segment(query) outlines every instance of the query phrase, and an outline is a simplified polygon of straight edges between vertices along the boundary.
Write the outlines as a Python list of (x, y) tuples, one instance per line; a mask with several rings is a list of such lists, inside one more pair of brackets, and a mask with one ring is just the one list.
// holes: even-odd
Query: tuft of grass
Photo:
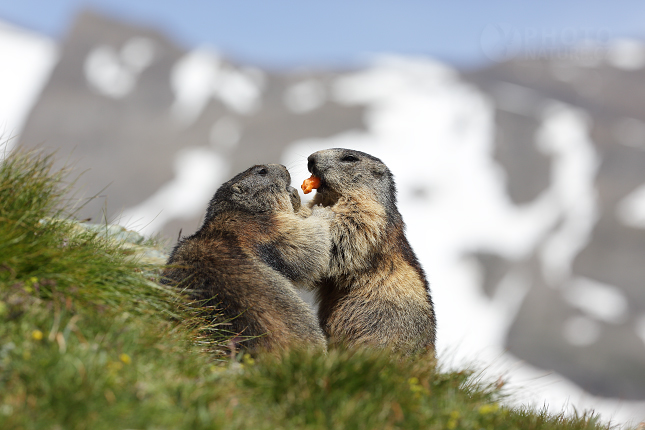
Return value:
[(608, 429), (593, 414), (568, 418), (530, 409), (514, 409), (501, 406), (502, 395), (496, 387), (477, 380), (470, 372), (439, 372), (432, 361), (419, 357), (412, 359), (388, 355), (384, 352), (332, 350), (326, 354), (297, 350), (280, 355), (225, 357), (225, 344), (230, 340), (221, 326), (211, 324), (175, 291), (157, 283), (156, 268), (133, 255), (133, 248), (93, 229), (79, 229), (61, 198), (68, 190), (62, 181), (65, 172), (51, 172), (52, 157), (41, 153), (16, 151), (0, 164), (0, 429), (250, 429)]
[(597, 418), (590, 414), (572, 418), (551, 415), (544, 411), (510, 409), (499, 404), (503, 396), (494, 384), (487, 384), (474, 378), (472, 372), (438, 372), (434, 364), (421, 356), (410, 359), (393, 357), (385, 353), (366, 350), (352, 351), (333, 350), (327, 355), (313, 355), (307, 352), (295, 351), (281, 357), (263, 357), (258, 363), (240, 376), (238, 384), (248, 390), (249, 407), (265, 404), (264, 416), (277, 423), (289, 423), (290, 428), (323, 429), (594, 429), (607, 429)]
[[(78, 228), (65, 208), (63, 197), (70, 189), (62, 183), (66, 171), (52, 172), (53, 157), (42, 153), (16, 151), (3, 161), (0, 170), (0, 428), (48, 428), (58, 425), (62, 428), (101, 428), (100, 421), (107, 420), (106, 428), (113, 428), (116, 422), (130, 422), (123, 410), (130, 409), (133, 428), (151, 420), (165, 404), (174, 402), (155, 397), (160, 391), (153, 388), (162, 383), (166, 390), (180, 381), (193, 378), (221, 357), (203, 354), (204, 348), (219, 349), (228, 340), (201, 319), (199, 310), (185, 305), (176, 291), (155, 282), (154, 268), (132, 257), (131, 249), (99, 232)], [(206, 329), (211, 335), (199, 348), (194, 345)], [(158, 401), (144, 401), (149, 390)]]
[(89, 231), (78, 232), (73, 223), (64, 221), (73, 215), (66, 212), (61, 200), (69, 187), (62, 184), (66, 171), (52, 172), (53, 156), (35, 152), (24, 152), (16, 151), (0, 164), (0, 261), (0, 284), (32, 290), (39, 298), (50, 299), (57, 294), (62, 294), (86, 305), (112, 307), (126, 305), (129, 311), (138, 313), (155, 312), (172, 315), (173, 309), (170, 290), (161, 288), (157, 284), (136, 274), (142, 269), (135, 261), (127, 258), (128, 251), (96, 233)]

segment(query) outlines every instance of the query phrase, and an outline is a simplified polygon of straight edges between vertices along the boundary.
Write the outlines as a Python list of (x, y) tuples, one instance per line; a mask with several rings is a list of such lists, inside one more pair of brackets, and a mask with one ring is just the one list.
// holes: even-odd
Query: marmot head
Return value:
[(335, 204), (340, 196), (351, 194), (358, 198), (361, 196), (368, 197), (372, 196), (382, 204), (387, 210), (392, 209), (396, 212), (396, 191), (393, 176), (388, 168), (380, 159), (360, 151), (338, 148), (317, 151), (308, 157), (308, 170), (314, 175), (320, 178), (321, 182), (316, 195), (318, 202), (326, 206)]
[(301, 202), (297, 190), (290, 186), (291, 178), (287, 168), (280, 164), (267, 164), (263, 165), (256, 165), (237, 175), (219, 187), (211, 201), (208, 208), (205, 222), (221, 212), (233, 210), (254, 213), (285, 211), (293, 212), (300, 210)]

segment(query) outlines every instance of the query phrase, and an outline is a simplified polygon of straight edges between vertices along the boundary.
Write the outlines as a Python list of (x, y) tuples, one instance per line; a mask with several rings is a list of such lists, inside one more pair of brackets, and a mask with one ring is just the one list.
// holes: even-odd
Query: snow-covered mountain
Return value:
[[(619, 421), (645, 419), (645, 189), (645, 73), (645, 48), (638, 41), (620, 41), (600, 51), (507, 60), (480, 71), (460, 72), (429, 59), (394, 56), (377, 57), (358, 71), (306, 71), (282, 74), (234, 64), (207, 47), (186, 51), (155, 30), (133, 27), (85, 12), (80, 16), (59, 49), (58, 61), (25, 124), (21, 139), (28, 146), (42, 143), (76, 159), (79, 172), (89, 168), (80, 181), (89, 200), (80, 215), (96, 218), (102, 214), (147, 233), (161, 232), (173, 240), (196, 230), (208, 200), (222, 182), (255, 163), (280, 162), (288, 166), (296, 183), (307, 177), (306, 156), (315, 150), (332, 147), (356, 148), (380, 157), (396, 175), (400, 205), (411, 243), (427, 272), (437, 308), (439, 349), (444, 366), (475, 362), (488, 366), (487, 376), (507, 373), (511, 386), (523, 386), (529, 395), (520, 401), (550, 404), (552, 410), (592, 408)], [(31, 92), (39, 93), (36, 79)]]

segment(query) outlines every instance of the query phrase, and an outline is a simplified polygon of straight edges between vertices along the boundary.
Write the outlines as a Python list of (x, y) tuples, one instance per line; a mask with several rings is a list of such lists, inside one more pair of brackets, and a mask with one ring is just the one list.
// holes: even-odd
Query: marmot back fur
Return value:
[(330, 267), (327, 278), (319, 282), (316, 289), (319, 306), (319, 321), (331, 344), (340, 343), (350, 346), (363, 345), (390, 348), (405, 354), (426, 351), (434, 354), (435, 334), (435, 314), (428, 284), (423, 271), (404, 233), (404, 223), (396, 205), (396, 191), (392, 173), (379, 159), (363, 152), (344, 149), (331, 149), (316, 152), (308, 157), (308, 170), (322, 180), (311, 205), (329, 206), (335, 215), (331, 223), (332, 245)]
[(277, 350), (295, 346), (327, 347), (325, 338), (311, 309), (298, 295), (294, 288), (296, 284), (305, 285), (322, 276), (328, 265), (330, 244), (327, 219), (317, 210), (309, 219), (302, 216), (299, 194), (290, 184), (291, 179), (286, 167), (276, 164), (255, 166), (236, 176), (221, 186), (211, 200), (202, 226), (195, 234), (180, 240), (170, 255), (164, 274), (166, 280), (186, 289), (192, 299), (202, 301), (209, 306), (217, 305), (217, 309), (230, 323), (230, 331), (244, 337), (256, 337), (242, 342), (243, 346), (250, 349)]

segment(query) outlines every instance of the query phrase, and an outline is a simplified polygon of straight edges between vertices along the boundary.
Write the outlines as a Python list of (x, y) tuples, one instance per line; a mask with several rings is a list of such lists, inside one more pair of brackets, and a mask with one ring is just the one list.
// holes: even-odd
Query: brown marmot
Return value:
[(292, 346), (326, 348), (326, 340), (311, 309), (298, 295), (294, 288), (297, 283), (303, 286), (322, 276), (329, 263), (330, 246), (328, 214), (316, 209), (308, 219), (302, 213), (310, 210), (301, 208), (298, 192), (290, 186), (291, 178), (286, 168), (278, 163), (252, 167), (223, 184), (217, 191), (209, 204), (203, 225), (194, 235), (182, 238), (172, 251), (163, 274), (166, 283), (174, 284), (183, 289), (195, 300), (216, 308), (230, 324), (228, 330), (246, 339), (240, 345), (250, 350), (281, 350)]
[(381, 160), (363, 152), (344, 149), (329, 149), (316, 152), (308, 157), (308, 171), (321, 180), (310, 206), (330, 207), (335, 216), (331, 223), (332, 245), (330, 267), (327, 277), (317, 283), (316, 292), (319, 305), (319, 321), (331, 344), (362, 345), (390, 348), (401, 353), (408, 354), (427, 351), (434, 354), (436, 320), (428, 283), (424, 273), (404, 233), (404, 223), (396, 205), (396, 191), (392, 173)]

